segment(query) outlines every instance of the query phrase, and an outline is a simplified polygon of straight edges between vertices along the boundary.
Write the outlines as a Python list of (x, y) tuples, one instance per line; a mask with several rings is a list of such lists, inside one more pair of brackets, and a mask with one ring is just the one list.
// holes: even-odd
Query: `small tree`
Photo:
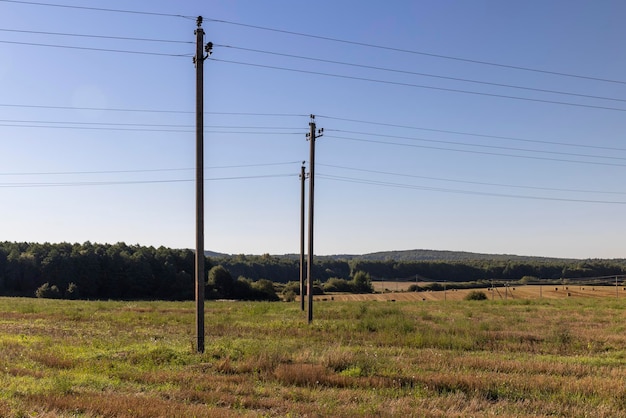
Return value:
[(233, 296), (234, 286), (234, 281), (229, 271), (221, 265), (218, 265), (212, 268), (211, 268), (208, 274), (208, 285), (215, 293), (216, 291), (218, 297), (228, 298)]
[(363, 271), (357, 271), (354, 275), (351, 281), (352, 287), (353, 285), (354, 292), (359, 293), (372, 293), (373, 289), (371, 280), (371, 276), (367, 273)]

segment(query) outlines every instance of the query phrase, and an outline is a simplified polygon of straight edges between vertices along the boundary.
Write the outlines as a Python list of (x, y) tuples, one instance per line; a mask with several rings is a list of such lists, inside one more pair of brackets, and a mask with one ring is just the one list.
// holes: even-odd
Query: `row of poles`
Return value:
[[(204, 96), (203, 69), (203, 62), (211, 55), (213, 44), (210, 42), (204, 45), (204, 37), (205, 33), (202, 27), (203, 16), (198, 16), (195, 32), (196, 38), (196, 53), (193, 59), (196, 69), (196, 240), (195, 263), (196, 341), (196, 349), (197, 353), (203, 353), (205, 348), (204, 300), (205, 296), (204, 217)], [(310, 129), (306, 139), (310, 141), (310, 173), (306, 177), (304, 162), (301, 168), (301, 238), (300, 261), (300, 292), (301, 310), (305, 311), (305, 293), (308, 301), (307, 319), (310, 324), (313, 319), (313, 247), (314, 193), (315, 145), (316, 139), (323, 135), (323, 129), (317, 130), (315, 120), (315, 116), (311, 114)], [(309, 187), (308, 250), (306, 264), (304, 259), (305, 225), (305, 178), (309, 178)]]

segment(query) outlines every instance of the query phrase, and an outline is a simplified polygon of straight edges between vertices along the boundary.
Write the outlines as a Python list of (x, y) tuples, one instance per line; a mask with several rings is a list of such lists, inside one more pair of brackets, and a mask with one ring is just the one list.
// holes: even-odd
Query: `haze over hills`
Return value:
[[(485, 260), (500, 261), (504, 260), (517, 261), (575, 261), (578, 259), (531, 256), (523, 256), (507, 254), (489, 254), (460, 251), (414, 249), (414, 250), (383, 251), (358, 255), (354, 254), (316, 255), (316, 258), (324, 259), (347, 260), (386, 261), (391, 260), (408, 262), (413, 261), (468, 261)], [(223, 253), (209, 251), (205, 251), (205, 254), (210, 257), (220, 258), (236, 256)], [(299, 258), (299, 254), (285, 254), (283, 255), (273, 255), (280, 258)]]

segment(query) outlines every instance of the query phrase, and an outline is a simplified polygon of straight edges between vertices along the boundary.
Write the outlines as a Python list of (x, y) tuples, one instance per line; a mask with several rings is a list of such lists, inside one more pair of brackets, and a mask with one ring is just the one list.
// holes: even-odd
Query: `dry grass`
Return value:
[[(522, 286), (513, 286), (508, 288), (500, 287), (492, 289), (482, 289), (487, 295), (489, 299), (504, 301), (505, 300), (536, 299), (596, 298), (626, 298), (626, 291), (623, 287), (607, 286), (578, 286), (564, 285), (554, 286), (524, 285)], [(377, 293), (367, 294), (349, 294), (315, 295), (314, 299), (320, 301), (440, 301), (448, 300), (455, 301), (463, 300), (467, 294), (476, 289), (453, 289), (442, 291), (408, 292), (409, 286), (415, 283), (405, 282), (377, 282), (373, 284)]]
[(0, 417), (286, 417), (423, 416), (428, 417), (507, 416), (515, 417), (580, 416), (609, 417), (626, 416), (626, 333), (626, 299), (581, 297), (549, 298), (543, 288), (544, 299), (518, 298), (480, 302), (449, 299), (444, 301), (348, 302), (316, 303), (314, 323), (308, 325), (298, 303), (206, 303), (207, 348), (203, 355), (192, 351), (194, 311), (191, 303), (72, 302), (0, 298)]

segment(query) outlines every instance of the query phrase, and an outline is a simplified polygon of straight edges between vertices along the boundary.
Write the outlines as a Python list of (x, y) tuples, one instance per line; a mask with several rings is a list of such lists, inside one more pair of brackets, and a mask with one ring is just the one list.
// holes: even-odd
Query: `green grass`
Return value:
[(279, 417), (351, 416), (586, 416), (603, 417), (626, 416), (626, 337), (623, 332), (626, 316), (621, 300), (581, 299), (504, 301), (412, 302), (317, 302), (314, 323), (308, 324), (297, 303), (237, 302), (206, 302), (206, 353), (194, 353), (194, 303), (156, 302), (98, 302), (0, 298), (0, 417), (85, 417), (224, 416)]

